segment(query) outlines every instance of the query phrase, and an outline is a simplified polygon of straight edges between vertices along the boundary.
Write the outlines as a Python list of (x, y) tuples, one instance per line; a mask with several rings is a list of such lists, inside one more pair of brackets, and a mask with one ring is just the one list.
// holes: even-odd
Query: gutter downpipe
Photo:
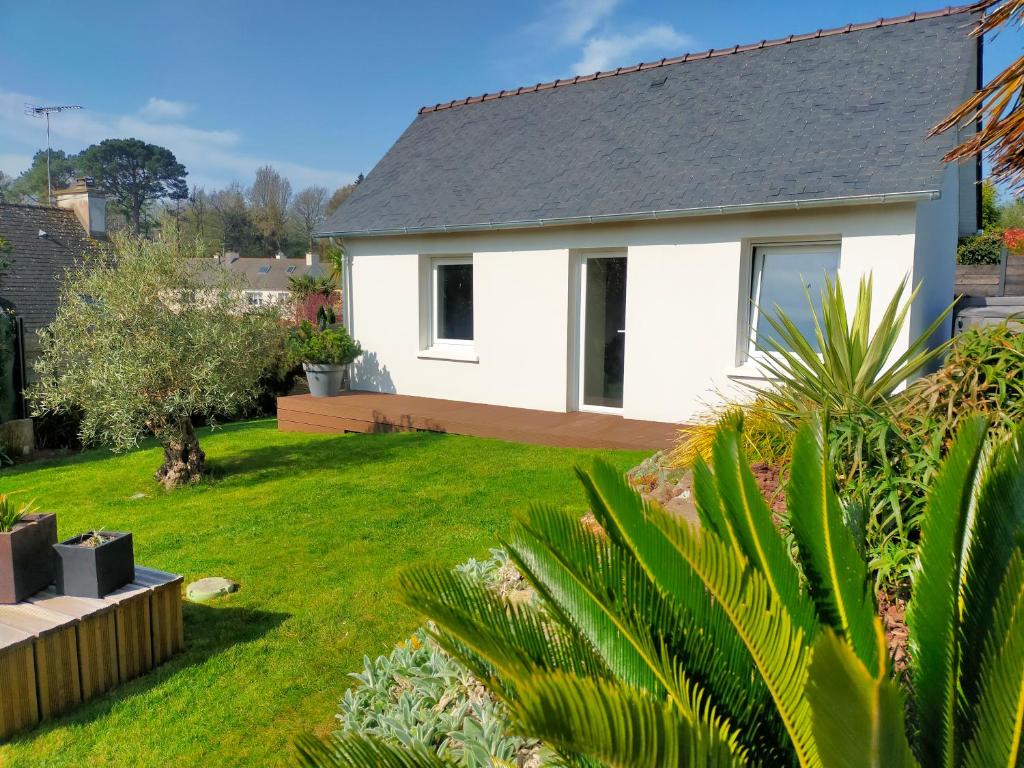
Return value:
[(678, 219), (714, 215), (737, 215), (745, 213), (753, 213), (860, 205), (873, 205), (915, 202), (940, 199), (940, 190), (923, 190), (914, 192), (892, 193), (767, 203), (757, 203), (682, 209), (653, 210), (644, 212), (638, 212), (592, 215), (545, 219), (486, 222), (462, 225), (445, 224), (425, 227), (404, 227), (389, 229), (339, 231), (315, 233), (314, 237), (368, 237), (469, 232), (486, 230), (490, 231), (558, 226)]

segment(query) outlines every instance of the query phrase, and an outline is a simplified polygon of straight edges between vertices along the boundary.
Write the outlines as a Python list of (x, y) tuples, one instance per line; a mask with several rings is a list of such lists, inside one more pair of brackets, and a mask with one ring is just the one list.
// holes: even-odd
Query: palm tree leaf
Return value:
[(875, 603), (869, 584), (867, 568), (843, 519), (843, 513), (834, 486), (834, 473), (823, 438), (824, 428), (821, 419), (816, 424), (803, 426), (796, 438), (788, 488), (788, 507), (792, 528), (800, 550), (801, 560), (820, 617), (848, 640), (863, 663), (872, 670), (879, 665), (874, 628), (877, 621)]
[(993, 625), (983, 653), (979, 684), (980, 700), (973, 713), (975, 720), (975, 735), (967, 748), (964, 762), (965, 768), (1018, 768), (1024, 761), (1024, 748), (1022, 744), (1022, 723), (1024, 719), (1024, 556), (1018, 548), (1014, 553), (1000, 590), (992, 617)]
[[(884, 662), (870, 672), (851, 646), (827, 628), (819, 637), (814, 647), (807, 689), (807, 695), (813, 714), (813, 731), (823, 764), (829, 768), (909, 768), (917, 765), (907, 740), (904, 722), (904, 703), (898, 687), (889, 679)], [(874, 621), (875, 658), (885, 658), (885, 640), (877, 617)]]
[[(562, 617), (590, 642), (615, 676), (630, 685), (641, 688), (656, 696), (676, 696), (671, 671), (662, 667), (657, 636), (651, 635), (654, 627), (670, 633), (675, 618), (634, 560), (626, 558), (621, 549), (595, 535), (572, 514), (547, 505), (535, 505), (518, 521), (519, 525), (508, 543), (510, 554), (520, 569), (551, 606), (559, 608)], [(677, 700), (677, 706), (686, 707), (685, 701)]]
[(807, 633), (795, 623), (764, 575), (731, 546), (712, 534), (694, 531), (688, 524), (666, 514), (652, 513), (612, 467), (598, 461), (591, 476), (605, 498), (634, 498), (633, 503), (609, 504), (605, 512), (614, 516), (630, 547), (656, 584), (681, 605), (690, 600), (688, 573), (700, 580), (714, 604), (733, 628), (755, 668), (755, 677), (763, 681), (774, 707), (766, 706), (765, 713), (774, 709), (781, 721), (788, 744), (801, 766), (819, 766), (811, 733), (810, 712), (803, 692), (814, 629)]
[[(519, 675), (538, 670), (558, 669), (599, 676), (609, 675), (607, 669), (589, 644), (575, 634), (567, 632), (537, 609), (527, 604), (507, 602), (473, 578), (437, 566), (420, 566), (404, 571), (400, 577), (404, 600), (412, 607), (427, 614), (440, 627), (433, 634), (444, 649), (476, 671), (480, 670), (480, 658), (496, 669), (504, 682), (512, 681)], [(463, 648), (451, 642), (453, 636), (474, 654), (465, 654)]]
[[(1024, 543), (1019, 538), (1024, 525), (1024, 430), (1018, 429), (1010, 439), (995, 450), (980, 488), (975, 516), (971, 527), (963, 591), (963, 619), (960, 642), (964, 649), (981, 649), (992, 625), (992, 615), (998, 591), (1012, 557)], [(973, 720), (968, 713), (977, 702), (981, 653), (967, 652), (962, 659), (963, 669), (961, 676), (965, 723)]]
[[(661, 691), (675, 698), (681, 710), (694, 705), (685, 701), (686, 692), (694, 688), (708, 692), (719, 714), (737, 724), (746, 743), (759, 750), (776, 750), (785, 737), (776, 718), (764, 717), (764, 707), (770, 704), (765, 686), (759, 680), (750, 659), (721, 609), (713, 603), (702, 583), (679, 560), (671, 545), (666, 544), (663, 563), (671, 573), (672, 585), (657, 584), (633, 554), (609, 542), (602, 542), (570, 515), (538, 506), (530, 509), (523, 527), (545, 543), (546, 553), (524, 552), (517, 536), (510, 548), (524, 572), (553, 605), (566, 605), (579, 598), (573, 595), (578, 583), (586, 584), (585, 608), (593, 595), (611, 616), (612, 629), (602, 620), (590, 626), (579, 608), (563, 610), (569, 623), (575, 626), (596, 646), (609, 668), (625, 679), (621, 644), (628, 645), (630, 663), (644, 663), (658, 686), (642, 685), (655, 696)], [(664, 509), (646, 504), (614, 468), (599, 462), (592, 473), (582, 475), (598, 519), (611, 521), (629, 546), (635, 522), (649, 516), (668, 516)], [(546, 561), (553, 558), (565, 559), (558, 567), (575, 571), (567, 586)], [(647, 522), (648, 530), (665, 542), (655, 527)]]
[(378, 768), (455, 768), (458, 764), (443, 758), (423, 747), (409, 747), (389, 743), (377, 738), (352, 735), (333, 735), (322, 740), (305, 734), (296, 739), (297, 764), (303, 768), (367, 768), (371, 766)]
[(714, 473), (713, 477), (724, 511), (744, 555), (764, 576), (770, 588), (786, 608), (791, 618), (806, 632), (812, 632), (817, 625), (813, 604), (801, 589), (798, 570), (793, 562), (784, 540), (775, 526), (771, 511), (761, 494), (742, 449), (739, 429), (720, 429), (713, 447)]
[(672, 705), (619, 682), (588, 679), (561, 673), (546, 673), (521, 680), (518, 687), (522, 695), (509, 709), (518, 728), (562, 750), (574, 751), (594, 757), (609, 765), (633, 768), (660, 768), (667, 766), (722, 768), (747, 765), (743, 750), (732, 735), (723, 732), (704, 717), (685, 715)]
[(985, 419), (978, 418), (965, 421), (949, 454), (933, 483), (923, 518), (918, 557), (913, 574), (913, 596), (907, 612), (912, 670), (921, 733), (920, 754), (923, 763), (929, 766), (952, 768), (954, 763), (956, 697), (960, 655), (958, 632), (961, 617), (958, 606), (960, 587), (963, 580), (963, 557), (969, 514), (977, 480), (981, 451), (987, 428)]

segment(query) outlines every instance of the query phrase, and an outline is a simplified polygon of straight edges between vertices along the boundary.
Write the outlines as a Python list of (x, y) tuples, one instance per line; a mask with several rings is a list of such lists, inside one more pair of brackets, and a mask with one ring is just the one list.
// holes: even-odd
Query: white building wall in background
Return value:
[[(627, 264), (625, 371), (622, 415), (629, 418), (675, 422), (692, 421), (710, 402), (742, 392), (739, 381), (757, 381), (756, 369), (745, 357), (753, 248), (759, 244), (786, 242), (840, 242), (839, 274), (852, 304), (858, 279), (870, 270), (874, 275), (876, 318), (898, 284), (907, 274), (926, 283), (910, 323), (924, 328), (942, 297), (952, 298), (952, 268), (957, 226), (957, 178), (949, 172), (949, 194), (934, 202), (831, 208), (759, 215), (697, 217), (672, 221), (421, 236), (356, 238), (346, 240), (349, 324), (366, 352), (353, 368), (353, 387), (359, 389), (554, 411), (576, 410), (576, 323), (579, 258), (590, 249), (625, 249)], [(447, 358), (427, 349), (424, 274), (432, 256), (473, 256), (474, 343)]]

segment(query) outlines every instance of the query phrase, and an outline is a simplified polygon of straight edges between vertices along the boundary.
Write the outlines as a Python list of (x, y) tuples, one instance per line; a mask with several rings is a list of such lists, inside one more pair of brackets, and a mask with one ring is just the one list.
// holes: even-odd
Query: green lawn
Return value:
[(334, 436), (279, 433), (271, 420), (233, 425), (202, 435), (213, 478), (199, 487), (164, 493), (151, 479), (161, 455), (155, 446), (119, 457), (99, 450), (62, 461), (0, 471), (0, 491), (21, 490), (44, 510), (58, 512), (61, 537), (92, 528), (134, 531), (137, 562), (186, 575), (186, 581), (220, 574), (240, 581), (243, 590), (211, 606), (185, 604), (186, 651), (154, 672), (0, 747), (1, 766), (258, 766), (288, 764), (291, 738), (301, 730), (330, 731), (337, 701), (365, 654), (376, 656), (407, 636), (421, 619), (397, 601), (394, 578), (403, 566), (425, 560), (450, 564), (485, 555), (507, 528), (512, 511), (540, 498), (584, 513), (585, 506), (571, 467), (600, 453), (624, 470), (640, 461), (644, 454), (566, 450), (426, 433)]

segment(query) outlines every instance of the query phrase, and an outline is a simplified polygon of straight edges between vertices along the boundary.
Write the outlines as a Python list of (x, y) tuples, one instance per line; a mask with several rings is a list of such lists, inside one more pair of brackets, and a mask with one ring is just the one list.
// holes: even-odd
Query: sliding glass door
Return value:
[(579, 393), (579, 410), (618, 411), (623, 405), (624, 358), (626, 336), (626, 257), (619, 252), (584, 255), (581, 262)]

